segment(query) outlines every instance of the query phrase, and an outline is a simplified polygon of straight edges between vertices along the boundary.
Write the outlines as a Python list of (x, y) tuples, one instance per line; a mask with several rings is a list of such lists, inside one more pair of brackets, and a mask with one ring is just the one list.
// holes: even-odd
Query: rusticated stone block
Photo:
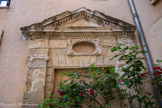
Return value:
[(47, 76), (46, 79), (46, 83), (53, 83), (54, 81), (54, 77), (52, 76)]
[(42, 68), (46, 67), (46, 61), (45, 60), (37, 59), (36, 60), (30, 61), (29, 66), (29, 68)]
[(53, 90), (54, 84), (52, 83), (46, 83), (46, 85), (45, 89), (48, 91)]
[(52, 68), (47, 68), (47, 72), (46, 75), (49, 76), (53, 76), (54, 74), (54, 69)]

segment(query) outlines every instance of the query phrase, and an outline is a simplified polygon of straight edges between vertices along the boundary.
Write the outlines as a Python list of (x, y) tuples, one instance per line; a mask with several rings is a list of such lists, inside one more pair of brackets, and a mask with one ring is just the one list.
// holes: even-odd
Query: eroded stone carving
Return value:
[(116, 38), (110, 38), (106, 39), (100, 39), (100, 45), (102, 45), (104, 47), (111, 47), (116, 45), (117, 43), (117, 42)]
[(133, 39), (131, 38), (118, 38), (118, 43), (123, 44), (121, 45), (132, 46), (133, 44)]

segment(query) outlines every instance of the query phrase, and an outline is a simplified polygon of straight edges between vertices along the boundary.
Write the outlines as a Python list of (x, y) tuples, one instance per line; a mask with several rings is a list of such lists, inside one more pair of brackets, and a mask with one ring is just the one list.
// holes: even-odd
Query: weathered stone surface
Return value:
[(38, 39), (36, 40), (35, 41), (35, 48), (48, 48), (48, 41), (50, 40), (44, 39)]
[(131, 38), (118, 38), (118, 43), (119, 43), (126, 46), (133, 46), (134, 44), (133, 43), (133, 39)]
[(47, 72), (46, 75), (49, 76), (53, 76), (54, 74), (54, 69), (52, 68), (47, 68)]
[(46, 79), (46, 83), (53, 83), (54, 79), (54, 77), (52, 76), (47, 76)]
[(66, 66), (66, 59), (64, 55), (62, 54), (60, 54), (59, 57), (59, 66), (61, 67), (62, 66)]
[(21, 106), (25, 107), (30, 108), (37, 108), (40, 103), (42, 103), (42, 101), (44, 98), (44, 91), (40, 90), (41, 91), (37, 91), (29, 92), (28, 95), (29, 98), (27, 99), (23, 99), (23, 103), (22, 101), (23, 105)]
[(54, 54), (52, 60), (53, 67), (54, 66), (59, 66), (59, 55), (58, 54)]
[(47, 63), (47, 67), (50, 68), (52, 67), (52, 58), (50, 56), (49, 59)]
[(45, 68), (46, 66), (46, 61), (44, 60), (39, 59), (31, 61), (29, 63), (29, 68)]
[(104, 64), (104, 58), (102, 54), (101, 56), (97, 56), (97, 66), (103, 66)]
[(59, 48), (57, 49), (62, 48), (67, 48), (67, 40), (50, 40), (49, 47), (52, 48)]
[(80, 56), (79, 59), (80, 63), (80, 67), (86, 67), (90, 66), (90, 62), (91, 62), (89, 57), (85, 56)]
[(73, 56), (72, 58), (73, 62), (73, 66), (80, 66), (79, 57), (77, 56)]
[(95, 64), (96, 65), (97, 60), (97, 56), (91, 56), (91, 64)]
[(118, 43), (117, 42), (116, 37), (112, 37), (114, 38), (102, 39), (100, 39), (100, 45), (102, 45), (104, 47), (108, 47), (111, 46), (109, 47), (114, 46)]
[(104, 56), (104, 64), (103, 62), (104, 66), (106, 66), (110, 64), (110, 57), (105, 55)]
[(73, 66), (73, 57), (69, 56), (66, 56), (66, 62), (67, 66)]
[(48, 91), (52, 91), (53, 90), (53, 86), (54, 86), (53, 82), (48, 83), (47, 81), (46, 86), (46, 88), (44, 88)]
[(48, 53), (49, 49), (47, 48), (35, 48), (33, 49), (29, 49), (29, 56), (35, 58), (44, 58), (44, 60), (47, 56), (48, 58)]

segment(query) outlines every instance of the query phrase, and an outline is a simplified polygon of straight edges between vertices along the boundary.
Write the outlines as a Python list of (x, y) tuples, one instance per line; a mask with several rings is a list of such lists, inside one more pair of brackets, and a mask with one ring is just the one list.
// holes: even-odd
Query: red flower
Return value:
[(105, 86), (105, 83), (103, 83), (102, 86)]
[(120, 80), (118, 82), (120, 83), (124, 81)]
[(147, 71), (148, 75), (150, 72), (151, 71)]
[(94, 90), (92, 89), (90, 89), (89, 93), (90, 95), (94, 95)]
[(159, 75), (162, 74), (162, 72), (159, 72)]
[(157, 73), (152, 74), (155, 76), (156, 76), (159, 74)]
[(79, 93), (80, 96), (83, 96), (83, 93)]
[(157, 72), (152, 75), (156, 76), (162, 74), (162, 72)]
[(162, 69), (160, 67), (153, 67), (153, 71), (154, 70)]
[(58, 89), (58, 93), (63, 96), (64, 96), (64, 92), (63, 92), (59, 90)]
[(140, 74), (141, 78), (146, 76), (146, 74), (141, 74), (141, 76)]
[(82, 72), (79, 72), (80, 75)]

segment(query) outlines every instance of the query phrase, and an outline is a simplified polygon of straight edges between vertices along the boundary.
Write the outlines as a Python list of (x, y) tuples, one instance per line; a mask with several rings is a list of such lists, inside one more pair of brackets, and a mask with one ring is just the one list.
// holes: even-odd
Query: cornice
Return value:
[(26, 33), (26, 35), (29, 39), (33, 40), (34, 39), (71, 39), (75, 38), (73, 39), (77, 38), (75, 39), (80, 38), (106, 38), (117, 37), (121, 38), (120, 37), (132, 38), (134, 36), (134, 32), (130, 31), (126, 31), (124, 32), (83, 32), (85, 33), (79, 32), (81, 33), (77, 32), (64, 32), (60, 33), (50, 32), (40, 32)]

